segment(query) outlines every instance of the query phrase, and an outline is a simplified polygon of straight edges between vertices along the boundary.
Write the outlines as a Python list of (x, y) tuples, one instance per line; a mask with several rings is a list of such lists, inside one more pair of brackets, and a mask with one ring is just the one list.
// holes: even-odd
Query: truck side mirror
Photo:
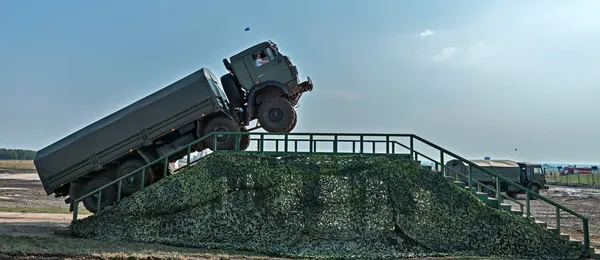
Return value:
[(229, 63), (228, 59), (223, 59), (223, 63), (226, 69), (231, 72), (233, 73), (233, 69), (230, 62)]

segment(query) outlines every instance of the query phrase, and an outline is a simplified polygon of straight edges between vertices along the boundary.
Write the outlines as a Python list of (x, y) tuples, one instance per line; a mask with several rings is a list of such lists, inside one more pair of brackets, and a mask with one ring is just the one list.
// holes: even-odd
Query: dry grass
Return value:
[(0, 259), (3, 255), (10, 256), (14, 259), (34, 259), (51, 259), (71, 257), (78, 259), (147, 259), (151, 257), (154, 259), (262, 259), (277, 259), (246, 252), (194, 249), (155, 244), (112, 242), (100, 241), (60, 236), (42, 237), (12, 236), (0, 235)]
[[(0, 258), (5, 257), (12, 259), (124, 259), (132, 260), (143, 259), (204, 259), (208, 260), (225, 259), (290, 259), (288, 258), (270, 257), (268, 256), (244, 251), (200, 249), (177, 247), (157, 244), (135, 243), (113, 242), (99, 241), (68, 237), (61, 237), (57, 236), (49, 237), (33, 237), (0, 235)], [(472, 257), (435, 257), (431, 258), (412, 258), (415, 259), (502, 259), (500, 258)]]
[[(219, 259), (289, 259), (287, 258), (271, 257), (251, 252), (228, 250), (217, 250), (177, 247), (158, 244), (101, 241), (63, 236), (38, 237), (16, 236), (0, 235), (0, 259), (92, 259), (126, 259), (130, 260), (145, 259), (204, 259), (208, 260)], [(497, 260), (504, 258), (488, 257), (427, 257), (423, 258), (415, 257), (414, 259), (474, 259)]]
[[(0, 212), (4, 212), (27, 213), (51, 213), (49, 214), (59, 213), (72, 214), (72, 213), (71, 211), (70, 213), (68, 208), (60, 208), (40, 207), (0, 207)], [(80, 206), (78, 210), (78, 214), (85, 215), (90, 215), (93, 214), (86, 209)]]
[(36, 170), (33, 160), (0, 160), (0, 169), (25, 170)]

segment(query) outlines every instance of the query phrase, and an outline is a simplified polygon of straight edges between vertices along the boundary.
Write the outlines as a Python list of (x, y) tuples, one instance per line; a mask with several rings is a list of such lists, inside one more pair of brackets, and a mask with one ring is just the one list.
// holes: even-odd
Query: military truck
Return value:
[[(34, 163), (47, 195), (53, 194), (57, 197), (66, 197), (65, 202), (73, 208), (72, 201), (124, 175), (177, 150), (196, 140), (213, 132), (232, 132), (251, 131), (261, 127), (268, 132), (290, 132), (295, 127), (297, 118), (295, 108), (304, 92), (313, 90), (310, 78), (302, 83), (298, 79), (298, 71), (287, 56), (283, 55), (273, 41), (264, 41), (244, 50), (223, 61), (228, 73), (222, 76), (219, 83), (216, 76), (207, 68), (202, 68), (179, 80), (63, 138), (37, 152)], [(193, 147), (194, 152), (213, 147), (213, 138), (217, 137), (217, 150), (232, 150), (236, 148), (235, 136), (218, 135), (209, 138)], [(122, 181), (121, 196), (126, 197), (140, 189), (142, 177), (136, 174)], [(150, 185), (163, 177), (162, 172), (164, 165), (157, 165), (144, 173), (144, 186)], [(117, 199), (117, 189), (103, 189), (100, 209), (111, 204)], [(91, 196), (83, 200), (84, 206), (91, 212), (98, 212), (97, 197)], [(241, 139), (239, 148), (245, 151), (248, 147), (251, 139), (246, 135)], [(169, 158), (168, 163), (172, 163), (186, 155), (185, 150)], [(261, 126), (248, 129), (249, 123), (255, 118)]]
[[(547, 189), (544, 170), (540, 164), (524, 162), (518, 162), (510, 160), (469, 160), (473, 163), (483, 168), (495, 173), (538, 193), (542, 189)], [(453, 177), (457, 176), (456, 171), (468, 177), (469, 165), (458, 160), (454, 159), (447, 162), (445, 167), (444, 175)], [(472, 179), (495, 188), (496, 184), (493, 176), (473, 167), (472, 170)], [(510, 197), (515, 198), (520, 194), (524, 194), (526, 191), (505, 183), (501, 183), (501, 192), (505, 192)], [(486, 188), (482, 189), (491, 196), (495, 196), (495, 191)], [(464, 181), (468, 181), (468, 179), (459, 175)], [(475, 187), (477, 184), (473, 184)]]

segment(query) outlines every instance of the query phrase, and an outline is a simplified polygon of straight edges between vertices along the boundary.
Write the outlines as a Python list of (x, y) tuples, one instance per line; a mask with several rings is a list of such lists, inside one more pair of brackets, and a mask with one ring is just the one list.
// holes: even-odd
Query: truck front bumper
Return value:
[(307, 77), (307, 81), (306, 81), (299, 83), (299, 85), (302, 93), (307, 91), (311, 92), (313, 89), (313, 83), (310, 77)]

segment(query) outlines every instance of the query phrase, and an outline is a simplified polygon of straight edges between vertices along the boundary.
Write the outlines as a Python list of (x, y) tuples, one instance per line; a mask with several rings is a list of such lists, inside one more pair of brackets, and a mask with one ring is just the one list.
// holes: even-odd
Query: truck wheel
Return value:
[(295, 127), (297, 123), (297, 114), (295, 110), (293, 110), (294, 114), (294, 119), (292, 124), (288, 130), (285, 132), (289, 132), (288, 133), (292, 131)]
[[(225, 117), (218, 117), (209, 121), (206, 125), (203, 130), (203, 136), (208, 135), (213, 132), (241, 132), (241, 128), (234, 121), (229, 118)], [(205, 146), (210, 149), (214, 149), (213, 139), (216, 137), (217, 139), (217, 150), (234, 150), (235, 148), (236, 140), (235, 135), (214, 135), (204, 140)]]
[[(93, 213), (97, 213), (101, 209), (107, 206), (111, 205), (116, 201), (117, 195), (117, 185), (111, 185), (103, 189), (101, 193), (100, 204), (100, 209), (98, 209), (98, 193), (93, 194), (87, 197), (82, 200), (85, 208), (89, 211)], [(111, 182), (110, 178), (102, 177), (95, 177), (95, 178), (87, 182), (83, 188), (82, 195), (85, 195)]]
[(235, 79), (234, 79), (233, 75), (229, 74), (225, 74), (220, 78), (222, 86), (229, 102), (235, 107), (239, 107), (243, 106), (244, 103), (242, 90), (240, 88), (236, 83)]
[[(129, 196), (140, 189), (141, 181), (141, 171), (122, 179), (121, 187), (121, 193), (123, 197)], [(146, 164), (140, 160), (129, 160), (122, 163), (116, 170), (117, 179), (144, 166)], [(153, 183), (153, 174), (151, 168), (146, 168), (144, 174), (144, 187), (145, 187)]]
[(293, 122), (295, 113), (294, 109), (289, 101), (281, 97), (275, 97), (267, 100), (260, 105), (258, 109), (258, 120), (261, 125), (265, 131), (270, 132), (287, 132), (294, 124)]
[[(537, 194), (539, 194), (540, 188), (537, 184), (534, 184), (529, 187), (529, 188)], [(538, 197), (532, 196), (530, 196), (530, 200), (536, 200), (537, 198)]]

